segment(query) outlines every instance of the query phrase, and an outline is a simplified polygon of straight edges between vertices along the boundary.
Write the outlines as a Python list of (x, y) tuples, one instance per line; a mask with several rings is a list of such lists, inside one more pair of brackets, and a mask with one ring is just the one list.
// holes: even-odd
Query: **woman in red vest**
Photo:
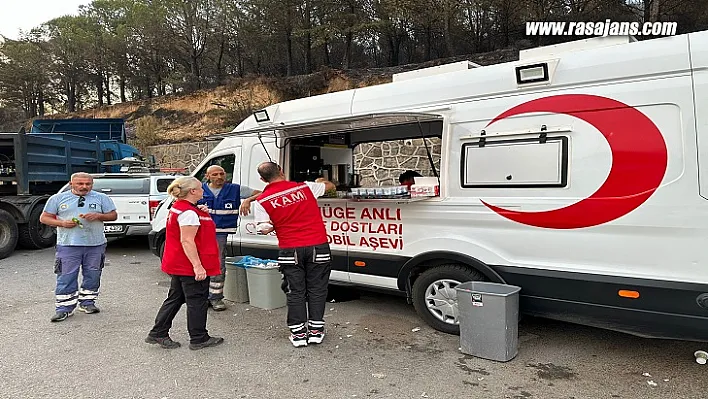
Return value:
[(167, 189), (167, 193), (176, 199), (170, 209), (166, 226), (165, 248), (161, 267), (163, 272), (171, 276), (171, 284), (167, 298), (158, 312), (154, 326), (145, 340), (147, 343), (156, 344), (169, 349), (181, 347), (180, 343), (172, 340), (168, 335), (174, 318), (183, 304), (187, 304), (187, 325), (190, 338), (190, 349), (196, 350), (223, 343), (223, 338), (210, 336), (206, 328), (210, 276), (220, 275), (220, 258), (216, 235), (216, 226), (208, 213), (201, 210), (195, 204), (204, 196), (201, 182), (193, 177), (182, 177), (175, 180)]

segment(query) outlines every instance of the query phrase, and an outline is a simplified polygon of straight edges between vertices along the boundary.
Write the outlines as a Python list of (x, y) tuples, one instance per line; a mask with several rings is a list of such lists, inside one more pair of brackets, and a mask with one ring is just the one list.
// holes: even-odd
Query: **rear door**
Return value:
[(115, 178), (95, 178), (93, 190), (106, 194), (112, 199), (116, 206), (118, 215), (118, 220), (111, 222), (104, 223), (106, 233), (121, 233), (125, 232), (126, 226), (130, 224), (150, 224), (149, 194), (150, 195), (150, 177), (117, 177)]
[(698, 171), (700, 195), (704, 198), (708, 199), (708, 42), (708, 32), (699, 32), (688, 35), (691, 42), (691, 56), (693, 72), (693, 78), (696, 122), (698, 149), (699, 167)]

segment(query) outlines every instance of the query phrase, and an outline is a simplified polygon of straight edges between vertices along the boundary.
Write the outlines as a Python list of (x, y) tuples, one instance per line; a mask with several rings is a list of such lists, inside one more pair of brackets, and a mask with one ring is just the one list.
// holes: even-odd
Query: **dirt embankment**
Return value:
[(139, 100), (75, 112), (70, 114), (58, 114), (47, 117), (54, 118), (123, 118), (127, 120), (132, 143), (142, 148), (153, 145), (197, 141), (210, 134), (229, 131), (255, 110), (274, 103), (309, 96), (390, 82), (393, 74), (417, 69), (466, 60), (482, 65), (489, 65), (518, 59), (518, 50), (509, 49), (487, 53), (434, 60), (426, 63), (384, 68), (374, 68), (342, 71), (333, 69), (323, 69), (313, 74), (279, 78), (272, 77), (252, 76), (231, 79), (227, 84), (213, 89), (207, 89), (184, 95), (175, 94), (143, 100)]

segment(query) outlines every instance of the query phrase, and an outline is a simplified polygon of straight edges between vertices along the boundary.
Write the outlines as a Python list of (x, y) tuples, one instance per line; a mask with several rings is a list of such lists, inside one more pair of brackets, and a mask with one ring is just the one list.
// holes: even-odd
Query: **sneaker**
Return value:
[(73, 315), (73, 311), (71, 312), (59, 311), (57, 312), (56, 312), (54, 316), (51, 317), (51, 322), (59, 322), (65, 320), (69, 317)]
[(322, 342), (325, 334), (324, 329), (316, 329), (312, 330), (308, 330), (308, 338), (307, 342), (311, 344), (318, 344)]
[(307, 332), (303, 332), (301, 333), (291, 333), (289, 339), (292, 344), (296, 347), (307, 346), (308, 342), (307, 336)]
[(210, 304), (215, 311), (222, 311), (227, 309), (226, 305), (224, 304), (223, 300), (219, 299), (220, 300), (215, 300), (210, 302)]
[(100, 312), (100, 309), (98, 308), (93, 304), (90, 304), (86, 305), (79, 305), (77, 310), (87, 313), (87, 314), (98, 313)]
[(165, 337), (157, 338), (149, 336), (145, 338), (145, 342), (151, 344), (159, 344), (162, 348), (169, 349), (173, 349), (178, 348), (182, 345), (180, 343), (172, 340), (169, 336)]
[(189, 348), (192, 350), (197, 350), (209, 347), (218, 345), (224, 342), (224, 339), (220, 337), (210, 337), (207, 341), (200, 343), (195, 344), (191, 343), (190, 342)]

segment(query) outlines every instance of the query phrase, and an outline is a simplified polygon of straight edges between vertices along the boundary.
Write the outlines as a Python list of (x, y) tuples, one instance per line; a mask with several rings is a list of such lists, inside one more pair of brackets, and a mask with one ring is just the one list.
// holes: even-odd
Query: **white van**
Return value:
[[(465, 63), (395, 76), (392, 83), (310, 97), (276, 104), (254, 113), (232, 132), (214, 137), (222, 140), (193, 173), (201, 179), (208, 165), (221, 164), (229, 173), (229, 180), (254, 188), (263, 188), (255, 167), (269, 158), (281, 164), (290, 180), (311, 180), (319, 176), (338, 177), (341, 191), (363, 191), (369, 198), (343, 194), (319, 200), (334, 253), (331, 282), (386, 289), (406, 294), (423, 320), (440, 331), (459, 333), (456, 286), (465, 281), (484, 280), (521, 286), (521, 313), (622, 331), (641, 336), (708, 341), (708, 250), (708, 165), (708, 31), (653, 40), (637, 41), (627, 37), (605, 37), (521, 52), (519, 61), (481, 67)], [(439, 176), (439, 195), (430, 197), (376, 199), (376, 184), (399, 185), (390, 179), (406, 161), (400, 149), (423, 137), (428, 138), (415, 156), (424, 177)], [(240, 219), (238, 232), (229, 238), (232, 253), (276, 259), (277, 239), (256, 234), (252, 215)], [(149, 239), (156, 254), (164, 241), (165, 205), (159, 209)], [(432, 154), (439, 144), (440, 157)]]

